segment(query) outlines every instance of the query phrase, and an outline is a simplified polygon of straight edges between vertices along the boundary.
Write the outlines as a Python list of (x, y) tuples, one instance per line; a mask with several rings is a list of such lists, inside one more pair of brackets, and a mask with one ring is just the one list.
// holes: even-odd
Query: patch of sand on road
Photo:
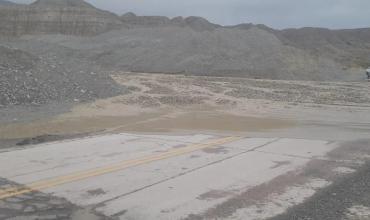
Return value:
[(21, 123), (5, 125), (0, 127), (0, 139), (10, 139), (32, 137), (47, 134), (68, 134), (85, 133), (106, 132), (110, 133), (127, 132), (166, 132), (189, 131), (195, 131), (200, 130), (207, 131), (235, 131), (239, 132), (258, 131), (291, 127), (295, 124), (293, 121), (285, 120), (262, 118), (242, 116), (235, 115), (222, 112), (196, 111), (179, 113), (175, 113), (170, 111), (163, 111), (147, 113), (141, 113), (134, 115), (105, 115), (90, 114), (89, 110), (85, 115), (80, 110), (77, 117), (73, 113), (61, 116), (53, 120), (37, 121), (29, 123)]

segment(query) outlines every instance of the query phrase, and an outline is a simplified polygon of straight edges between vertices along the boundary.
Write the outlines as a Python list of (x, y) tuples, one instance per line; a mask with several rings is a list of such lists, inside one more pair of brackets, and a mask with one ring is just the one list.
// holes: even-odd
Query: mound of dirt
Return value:
[[(39, 105), (57, 101), (60, 102), (75, 102), (86, 101), (113, 96), (123, 92), (123, 87), (118, 85), (106, 74), (97, 73), (97, 69), (89, 63), (83, 63), (83, 60), (76, 61), (65, 59), (62, 61), (50, 53), (40, 56), (17, 49), (0, 46), (0, 107), (23, 104), (28, 104)], [(59, 53), (64, 53), (64, 57), (68, 57), (68, 49)], [(80, 67), (76, 63), (73, 62), (78, 62)]]
[(130, 72), (154, 72), (177, 73), (216, 76), (241, 76), (255, 78), (301, 80), (340, 80), (346, 77), (347, 72), (343, 70), (342, 65), (324, 56), (313, 55), (302, 49), (286, 45), (272, 33), (256, 27), (246, 30), (223, 28), (218, 28), (212, 31), (198, 31), (188, 27), (171, 27), (141, 28), (127, 29), (107, 33), (88, 39), (83, 40), (75, 38), (58, 42), (64, 46), (74, 48), (87, 49), (92, 61), (112, 70), (122, 70)]
[(281, 31), (275, 31), (276, 36), (283, 42), (291, 46), (299, 48), (309, 52), (312, 54), (319, 55), (334, 59), (335, 61), (343, 64), (347, 67), (358, 67), (367, 68), (370, 64), (370, 28), (347, 30), (332, 30), (321, 28), (303, 28), (299, 29), (289, 29)]

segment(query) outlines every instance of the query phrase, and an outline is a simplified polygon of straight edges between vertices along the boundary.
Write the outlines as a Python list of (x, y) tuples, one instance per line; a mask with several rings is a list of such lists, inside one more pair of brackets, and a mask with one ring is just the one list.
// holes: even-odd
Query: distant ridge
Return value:
[(90, 36), (106, 32), (115, 29), (119, 28), (123, 25), (118, 16), (110, 12), (97, 9), (90, 4), (82, 0), (39, 0), (29, 5), (22, 5), (11, 7), (4, 7), (0, 8), (0, 34), (10, 36), (18, 36), (28, 34), (60, 34), (73, 35)]
[(168, 26), (189, 27), (197, 31), (210, 31), (222, 26), (211, 23), (205, 19), (201, 17), (192, 16), (185, 18), (181, 17), (181, 16), (171, 19), (165, 16), (138, 16), (131, 12), (129, 12), (121, 16), (121, 20), (124, 25), (128, 26), (149, 27)]
[(4, 0), (0, 0), (0, 6), (13, 6), (18, 4), (15, 3), (10, 1)]
[(83, 0), (38, 0), (30, 4), (32, 6), (38, 6), (45, 7), (43, 6), (60, 7), (89, 7), (93, 8), (93, 6)]

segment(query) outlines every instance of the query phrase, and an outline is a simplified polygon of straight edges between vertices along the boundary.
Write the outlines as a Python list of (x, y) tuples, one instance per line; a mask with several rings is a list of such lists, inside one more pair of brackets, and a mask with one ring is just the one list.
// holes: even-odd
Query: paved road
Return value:
[[(323, 140), (288, 139), (284, 138), (253, 138), (202, 134), (184, 135), (154, 135), (116, 134), (43, 144), (0, 153), (0, 219), (188, 219), (263, 219), (277, 216), (314, 195), (316, 191), (337, 183), (339, 179), (353, 172), (360, 167), (370, 153), (368, 145), (359, 143), (352, 145)], [(352, 215), (366, 215), (366, 203), (347, 207), (342, 217), (353, 211)]]

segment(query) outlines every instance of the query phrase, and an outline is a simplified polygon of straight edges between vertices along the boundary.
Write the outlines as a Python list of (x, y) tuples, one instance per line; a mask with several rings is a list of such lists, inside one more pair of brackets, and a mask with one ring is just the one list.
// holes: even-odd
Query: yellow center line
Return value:
[(163, 160), (182, 155), (219, 145), (235, 141), (241, 139), (241, 137), (228, 137), (220, 139), (212, 140), (204, 143), (193, 144), (182, 148), (175, 149), (162, 153), (150, 155), (135, 159), (124, 161), (117, 164), (74, 173), (67, 175), (39, 181), (31, 183), (25, 186), (13, 187), (7, 188), (9, 189), (0, 190), (0, 199), (4, 199), (16, 196), (57, 186), (77, 181), (118, 171), (137, 166), (146, 164), (157, 161)]

